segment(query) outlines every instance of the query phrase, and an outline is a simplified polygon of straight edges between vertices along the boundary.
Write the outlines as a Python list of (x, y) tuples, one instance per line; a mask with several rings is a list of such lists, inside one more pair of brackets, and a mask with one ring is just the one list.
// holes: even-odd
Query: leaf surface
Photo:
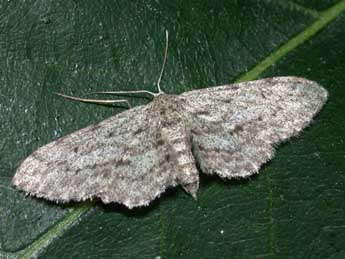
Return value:
[[(273, 1), (104, 1), (9, 1), (0, 4), (0, 198), (0, 258), (32, 257), (45, 258), (319, 258), (345, 258), (344, 204), (345, 192), (344, 139), (345, 75), (343, 71), (345, 52), (344, 1)], [(11, 187), (10, 181), (21, 161), (39, 147), (53, 140), (122, 111), (123, 107), (112, 108), (68, 101), (52, 94), (58, 92), (79, 96), (92, 91), (155, 89), (163, 57), (165, 29), (169, 31), (169, 57), (162, 84), (164, 91), (177, 94), (188, 90), (269, 76), (291, 75), (304, 77), (318, 82), (330, 92), (329, 101), (314, 122), (300, 137), (293, 139), (278, 149), (276, 157), (261, 169), (260, 174), (247, 180), (224, 182), (217, 178), (202, 176), (198, 200), (194, 200), (178, 188), (169, 191), (149, 207), (129, 211), (120, 205), (84, 204), (60, 205), (29, 197)], [(129, 98), (133, 105), (148, 103), (146, 98)]]

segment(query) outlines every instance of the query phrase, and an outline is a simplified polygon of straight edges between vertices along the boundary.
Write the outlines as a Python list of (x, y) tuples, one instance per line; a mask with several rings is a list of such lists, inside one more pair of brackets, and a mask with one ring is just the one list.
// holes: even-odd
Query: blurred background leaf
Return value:
[[(345, 53), (345, 2), (332, 0), (324, 1), (258, 1), (254, 0), (234, 1), (124, 1), (100, 1), (20, 0), (22, 1), (0, 1), (0, 257), (81, 258), (345, 258), (345, 230), (345, 165), (344, 131), (345, 83), (344, 63)], [(51, 94), (57, 92), (80, 96), (91, 91), (118, 90), (155, 89), (163, 56), (165, 30), (169, 31), (169, 57), (162, 84), (164, 91), (177, 94), (189, 90), (268, 76), (289, 75), (301, 76), (319, 82), (331, 93), (329, 101), (312, 126), (299, 137), (282, 146), (273, 161), (264, 166), (259, 175), (243, 181), (223, 182), (219, 179), (202, 176), (198, 202), (178, 188), (169, 191), (146, 208), (130, 210), (118, 205), (86, 204), (60, 205), (29, 197), (11, 187), (10, 181), (21, 161), (41, 145), (122, 111), (121, 107), (114, 108), (71, 102)], [(145, 98), (132, 98), (133, 105), (148, 103)]]

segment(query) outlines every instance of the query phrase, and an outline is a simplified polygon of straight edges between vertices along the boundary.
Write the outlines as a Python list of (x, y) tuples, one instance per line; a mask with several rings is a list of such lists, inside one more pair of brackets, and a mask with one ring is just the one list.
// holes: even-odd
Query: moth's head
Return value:
[(176, 109), (177, 106), (178, 108), (179, 102), (179, 98), (177, 97), (179, 96), (162, 93), (154, 97), (153, 102), (154, 108), (158, 110), (164, 107), (164, 108), (169, 109)]

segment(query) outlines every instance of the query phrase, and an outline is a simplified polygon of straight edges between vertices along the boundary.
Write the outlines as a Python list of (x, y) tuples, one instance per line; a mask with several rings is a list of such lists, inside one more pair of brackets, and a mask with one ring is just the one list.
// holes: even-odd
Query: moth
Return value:
[(104, 203), (120, 203), (130, 208), (147, 205), (162, 194), (167, 188), (179, 185), (196, 199), (199, 183), (199, 169), (206, 174), (215, 174), (225, 179), (244, 178), (258, 172), (261, 166), (273, 157), (277, 145), (300, 133), (312, 120), (326, 102), (328, 95), (326, 90), (315, 82), (296, 77), (275, 77), (190, 91), (177, 95), (166, 94), (160, 88), (159, 84), (166, 59), (166, 54), (158, 84), (158, 93), (151, 93), (154, 99), (150, 103), (132, 108), (109, 118), (97, 124), (92, 125), (56, 140), (40, 148), (25, 159), (17, 170), (12, 182), (15, 187), (31, 195), (58, 202), (82, 201), (99, 197)]

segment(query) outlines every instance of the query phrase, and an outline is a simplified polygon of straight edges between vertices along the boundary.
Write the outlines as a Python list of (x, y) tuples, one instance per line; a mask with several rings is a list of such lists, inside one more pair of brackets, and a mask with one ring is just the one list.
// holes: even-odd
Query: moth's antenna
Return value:
[[(117, 95), (124, 94), (129, 94), (144, 93), (149, 94), (155, 97), (163, 93), (164, 93), (161, 89), (160, 84), (164, 71), (167, 59), (168, 45), (168, 32), (166, 29), (165, 34), (166, 38), (165, 47), (164, 58), (162, 66), (159, 77), (157, 83), (158, 93), (151, 92), (146, 90), (126, 91), (121, 91), (93, 92), (88, 94), (113, 94)], [(65, 98), (77, 101), (90, 103), (107, 104), (111, 104), (125, 102), (131, 109), (131, 106), (127, 99), (113, 100), (103, 100), (91, 99), (79, 98), (62, 94), (60, 93), (54, 93)]]
[(118, 103), (123, 103), (123, 102), (127, 104), (129, 108), (132, 108), (131, 104), (125, 99), (111, 100), (107, 100), (91, 99), (79, 98), (62, 94), (60, 93), (53, 93), (55, 94), (62, 97), (76, 101), (88, 103), (93, 103), (106, 105)]
[(160, 87), (160, 83), (162, 78), (165, 67), (166, 62), (167, 58), (168, 46), (168, 32), (166, 29), (165, 33), (166, 37), (166, 41), (165, 48), (163, 64), (161, 70), (160, 75), (157, 82), (158, 93), (163, 93), (163, 92)]
[(158, 93), (155, 93), (150, 91), (144, 90), (126, 91), (109, 91), (95, 92), (87, 93), (87, 95), (94, 94), (113, 94), (115, 95), (128, 94), (145, 93), (154, 96), (154, 97), (161, 94), (161, 93), (165, 93), (161, 90), (160, 84), (164, 71), (167, 59), (168, 45), (168, 32), (166, 29), (165, 33), (166, 37), (166, 41), (164, 54), (164, 58), (162, 66), (159, 77), (157, 83)]

